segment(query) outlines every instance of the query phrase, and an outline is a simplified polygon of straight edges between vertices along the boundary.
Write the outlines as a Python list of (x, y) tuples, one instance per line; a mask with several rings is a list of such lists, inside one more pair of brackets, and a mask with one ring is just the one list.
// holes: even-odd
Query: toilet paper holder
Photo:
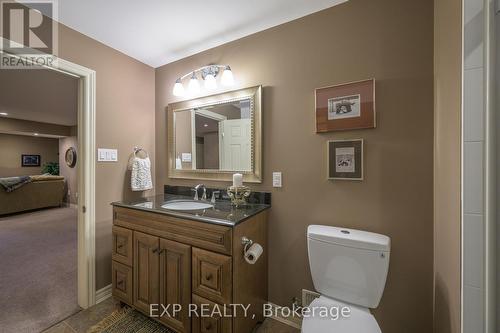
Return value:
[(261, 245), (245, 236), (244, 236), (240, 239), (243, 246), (244, 244), (243, 255), (244, 258), (247, 263), (252, 265), (256, 263), (259, 259), (263, 252), (263, 249)]
[(247, 251), (250, 246), (254, 244), (253, 240), (252, 240), (245, 236), (243, 236), (241, 240), (242, 245), (244, 245), (244, 253), (245, 255)]

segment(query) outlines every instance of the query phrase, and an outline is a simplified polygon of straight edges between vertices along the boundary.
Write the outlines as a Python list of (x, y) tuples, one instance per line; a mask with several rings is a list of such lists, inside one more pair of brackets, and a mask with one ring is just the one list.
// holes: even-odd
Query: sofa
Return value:
[(37, 209), (62, 206), (64, 197), (65, 187), (65, 182), (64, 177), (54, 176), (32, 176), (32, 181), (11, 192), (7, 192), (4, 188), (0, 187), (0, 215), (12, 214)]

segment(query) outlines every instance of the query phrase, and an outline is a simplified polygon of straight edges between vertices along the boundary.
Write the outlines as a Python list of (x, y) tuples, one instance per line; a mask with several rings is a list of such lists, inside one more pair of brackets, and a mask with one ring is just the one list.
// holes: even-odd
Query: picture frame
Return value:
[(331, 140), (327, 142), (327, 178), (330, 180), (364, 180), (364, 139), (351, 139), (349, 140)]
[(40, 167), (41, 163), (41, 157), (40, 155), (26, 154), (22, 154), (21, 157), (21, 163), (22, 167)]
[(359, 81), (331, 86), (315, 89), (316, 132), (321, 133), (333, 131), (376, 128), (375, 95), (375, 79), (369, 79), (367, 80)]

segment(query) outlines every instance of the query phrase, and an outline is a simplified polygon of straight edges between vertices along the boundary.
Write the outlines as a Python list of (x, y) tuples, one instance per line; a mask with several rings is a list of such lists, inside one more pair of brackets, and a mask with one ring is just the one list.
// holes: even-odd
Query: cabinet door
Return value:
[(232, 297), (232, 259), (231, 257), (196, 248), (192, 249), (192, 281), (193, 293), (197, 294), (216, 303), (223, 304), (227, 304), (231, 303)]
[(189, 316), (189, 305), (191, 302), (191, 246), (172, 241), (160, 239), (160, 304), (166, 305), (181, 305), (182, 310), (177, 313), (170, 311), (169, 315), (161, 317), (161, 320), (168, 326), (180, 332), (191, 332), (191, 320)]
[(132, 269), (128, 266), (122, 264), (113, 260), (112, 263), (112, 292), (113, 296), (127, 303), (132, 304)]
[(159, 294), (158, 284), (159, 274), (159, 238), (154, 236), (149, 235), (134, 231), (134, 243), (133, 247), (134, 251), (133, 269), (134, 275), (133, 291), (134, 305), (140, 310), (149, 315), (150, 308), (150, 304), (158, 304), (159, 302), (158, 298)]
[(125, 265), (132, 266), (133, 258), (132, 250), (133, 246), (133, 234), (132, 230), (116, 226), (112, 226), (112, 232), (113, 238), (112, 259)]

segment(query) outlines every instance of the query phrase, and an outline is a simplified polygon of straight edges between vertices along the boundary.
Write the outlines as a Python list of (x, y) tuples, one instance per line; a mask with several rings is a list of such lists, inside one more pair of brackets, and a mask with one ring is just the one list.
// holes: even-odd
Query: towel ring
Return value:
[(142, 158), (145, 158), (149, 157), (149, 155), (146, 150), (142, 149), (144, 148), (134, 147), (134, 156), (138, 157), (137, 156), (137, 152), (138, 153), (142, 151), (145, 155), (146, 156)]
[(129, 159), (127, 167), (128, 170), (132, 170), (132, 166), (133, 160), (138, 155), (136, 154), (142, 151), (145, 155), (144, 157), (139, 157), (140, 158), (148, 158), (149, 156), (149, 155), (146, 150), (142, 149), (144, 148), (134, 147), (133, 152), (130, 156)]

